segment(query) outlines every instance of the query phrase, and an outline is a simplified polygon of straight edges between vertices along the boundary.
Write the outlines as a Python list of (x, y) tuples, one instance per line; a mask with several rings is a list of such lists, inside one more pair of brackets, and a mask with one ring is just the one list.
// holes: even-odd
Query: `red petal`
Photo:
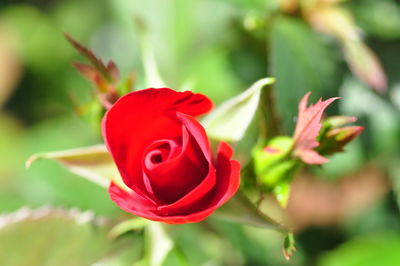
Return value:
[[(164, 162), (160, 163), (151, 169), (146, 168), (146, 173), (150, 181), (155, 197), (163, 203), (161, 204), (170, 204), (193, 192), (193, 189), (206, 182), (212, 182), (211, 187), (215, 184), (215, 172), (213, 165), (212, 167), (211, 159), (207, 159), (211, 154), (204, 155), (197, 142), (208, 142), (207, 138), (204, 134), (203, 139), (195, 139), (192, 135), (192, 133), (188, 133), (186, 127), (183, 126), (183, 137), (181, 153), (171, 159)], [(214, 173), (214, 178), (210, 177), (210, 172)], [(210, 187), (207, 191), (211, 189)]]
[(229, 199), (236, 193), (239, 187), (240, 183), (240, 163), (234, 160), (231, 160), (232, 154), (233, 152), (231, 147), (225, 142), (220, 142), (217, 155), (217, 184), (215, 194), (215, 206), (218, 207), (225, 203)]
[(158, 215), (154, 213), (156, 211), (156, 207), (155, 203), (148, 199), (143, 197), (134, 191), (132, 190), (130, 193), (122, 189), (117, 185), (112, 182), (109, 187), (108, 192), (112, 201), (117, 204), (120, 208), (130, 213), (153, 220)]
[(103, 118), (102, 129), (105, 142), (118, 167), (125, 184), (140, 193), (145, 194), (146, 189), (142, 177), (142, 155), (147, 146), (151, 144), (154, 140), (163, 139), (176, 139), (181, 137), (181, 124), (176, 117), (176, 110), (191, 115), (200, 115), (210, 110), (212, 106), (211, 102), (207, 97), (200, 94), (194, 94), (191, 92), (178, 92), (165, 88), (161, 89), (148, 89), (132, 92), (122, 97), (111, 107)]
[[(193, 162), (199, 161), (198, 156), (205, 157), (206, 161), (201, 165), (192, 165), (186, 166), (189, 164), (179, 164), (180, 168), (180, 173), (186, 175), (182, 178), (192, 179), (191, 175), (196, 176), (200, 171), (202, 180), (201, 183), (191, 183), (196, 185), (195, 187), (183, 194), (184, 196), (172, 204), (165, 205), (158, 208), (161, 211), (171, 213), (178, 211), (182, 212), (185, 207), (190, 207), (198, 201), (202, 202), (201, 198), (207, 194), (212, 189), (216, 183), (216, 175), (211, 156), (210, 147), (208, 139), (204, 129), (194, 118), (181, 113), (179, 113), (178, 117), (182, 122), (183, 124), (197, 144), (200, 147), (201, 151), (197, 151), (197, 153), (192, 155), (193, 157)], [(173, 178), (174, 185), (180, 187), (179, 181), (175, 177), (180, 175), (178, 172)], [(201, 173), (205, 165), (208, 168), (206, 173)], [(190, 158), (190, 153), (184, 152), (185, 158)], [(196, 144), (192, 144), (193, 147)]]
[(206, 207), (198, 210), (192, 209), (190, 213), (180, 215), (165, 217), (161, 220), (166, 223), (177, 224), (194, 222), (198, 222), (206, 218), (214, 212), (219, 207), (228, 201), (238, 190), (240, 183), (240, 166), (239, 162), (230, 159), (232, 155), (232, 149), (228, 144), (221, 142), (218, 149), (216, 170), (217, 176), (217, 181), (215, 186), (208, 196), (202, 202), (203, 206), (207, 201)]
[(222, 142), (219, 146), (217, 158), (216, 171), (217, 169), (217, 182), (215, 186), (208, 196), (203, 200), (202, 205), (206, 203), (205, 207), (196, 209), (196, 205), (193, 205), (191, 211), (189, 208), (188, 212), (177, 215), (173, 215), (163, 214), (157, 211), (154, 204), (133, 191), (130, 194), (124, 191), (112, 183), (110, 186), (109, 191), (111, 198), (119, 207), (126, 211), (154, 221), (159, 221), (172, 224), (178, 224), (198, 222), (206, 218), (214, 212), (216, 208), (220, 207), (234, 195), (238, 189), (240, 184), (240, 164), (236, 161), (230, 159), (232, 155), (232, 148), (227, 144)]

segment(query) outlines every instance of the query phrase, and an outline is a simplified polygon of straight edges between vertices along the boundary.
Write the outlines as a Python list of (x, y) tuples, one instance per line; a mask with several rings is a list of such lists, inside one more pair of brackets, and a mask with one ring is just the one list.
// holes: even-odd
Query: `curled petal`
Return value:
[(237, 190), (239, 186), (240, 166), (238, 162), (231, 160), (232, 150), (228, 144), (221, 143), (214, 161), (208, 138), (204, 129), (194, 116), (207, 112), (212, 106), (211, 101), (205, 96), (188, 92), (178, 92), (164, 88), (162, 89), (148, 89), (130, 93), (119, 99), (109, 110), (103, 119), (102, 129), (106, 145), (112, 156), (124, 181), (128, 188), (124, 189), (115, 183), (110, 184), (109, 191), (111, 199), (124, 210), (151, 220), (169, 223), (184, 223), (201, 221), (229, 199)]
[(230, 159), (232, 155), (232, 148), (227, 144), (222, 142), (219, 146), (216, 163), (217, 182), (211, 191), (200, 200), (201, 204), (197, 204), (191, 205), (191, 208), (172, 214), (167, 213), (158, 210), (155, 204), (147, 199), (142, 197), (134, 191), (130, 193), (123, 190), (114, 184), (112, 183), (109, 189), (109, 193), (113, 201), (122, 209), (126, 211), (154, 221), (160, 221), (172, 224), (178, 224), (198, 222), (204, 219), (214, 212), (216, 208), (218, 208), (231, 198), (238, 190), (240, 183), (240, 164), (236, 161)]
[(203, 114), (211, 109), (212, 103), (207, 97), (200, 94), (195, 94), (191, 92), (178, 92), (165, 88), (160, 89), (149, 89), (132, 92), (120, 98), (105, 115), (102, 122), (102, 131), (105, 142), (116, 163), (125, 184), (139, 193), (145, 194), (146, 189), (142, 176), (141, 166), (142, 162), (142, 152), (156, 139), (176, 139), (181, 137), (181, 124), (176, 117), (176, 111), (191, 115), (199, 115)]

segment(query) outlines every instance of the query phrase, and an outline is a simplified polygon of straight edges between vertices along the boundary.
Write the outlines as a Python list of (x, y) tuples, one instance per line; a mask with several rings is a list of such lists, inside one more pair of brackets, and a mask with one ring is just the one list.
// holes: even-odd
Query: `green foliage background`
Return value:
[[(312, 91), (312, 100), (336, 96), (342, 97), (339, 103), (329, 108), (328, 114), (355, 115), (366, 129), (362, 136), (348, 147), (346, 152), (334, 156), (326, 166), (311, 171), (321, 180), (335, 184), (345, 176), (351, 176), (371, 165), (381, 173), (388, 185), (386, 192), (358, 211), (331, 223), (323, 225), (306, 224), (296, 236), (298, 249), (291, 261), (285, 261), (281, 253), (281, 236), (275, 232), (226, 222), (211, 218), (205, 223), (168, 228), (177, 246), (167, 257), (164, 265), (315, 265), (324, 266), (343, 265), (347, 266), (400, 265), (400, 215), (399, 211), (400, 183), (400, 2), (396, 0), (365, 0), (339, 1), (354, 16), (356, 24), (364, 33), (364, 41), (380, 59), (388, 80), (388, 91), (383, 94), (377, 93), (353, 76), (334, 37), (318, 33), (299, 13), (286, 13), (280, 10), (278, 0), (148, 0), (112, 0), (2, 1), (0, 3), (0, 134), (0, 213), (11, 213), (25, 206), (35, 209), (47, 205), (65, 208), (78, 207), (81, 211), (92, 210), (96, 216), (119, 217), (122, 213), (110, 200), (105, 190), (71, 174), (54, 162), (38, 163), (28, 170), (24, 168), (25, 160), (36, 151), (59, 150), (95, 144), (102, 141), (98, 130), (99, 106), (92, 101), (90, 85), (73, 69), (69, 62), (82, 59), (65, 40), (62, 33), (67, 32), (90, 47), (104, 60), (114, 59), (125, 77), (133, 71), (136, 77), (136, 89), (144, 85), (138, 37), (133, 24), (133, 16), (141, 17), (147, 25), (161, 73), (171, 88), (191, 87), (194, 91), (206, 94), (217, 104), (242, 91), (255, 81), (266, 76), (273, 76), (278, 80), (272, 91), (280, 124), (278, 131), (288, 134), (292, 133), (299, 100), (308, 91)], [(65, 265), (91, 265), (97, 261), (103, 265), (131, 265), (143, 251), (142, 233), (127, 233), (122, 240), (130, 243), (131, 248), (109, 247), (110, 242), (103, 231), (88, 236), (86, 224), (64, 226), (64, 218), (44, 216), (48, 227), (37, 222), (3, 227), (0, 219), (0, 265), (26, 265), (24, 261), (16, 259), (27, 254), (26, 250), (38, 245), (37, 239), (42, 239), (62, 228), (72, 233), (55, 237), (51, 244), (44, 242), (29, 265), (64, 265), (60, 261), (70, 257), (71, 261)], [(245, 151), (251, 147), (254, 130), (250, 130), (239, 149)], [(97, 243), (84, 254), (77, 245), (80, 241), (88, 244)], [(76, 101), (86, 111), (84, 116), (77, 116)], [(355, 192), (369, 191), (355, 185)], [(19, 243), (6, 247), (2, 244), (14, 242)]]

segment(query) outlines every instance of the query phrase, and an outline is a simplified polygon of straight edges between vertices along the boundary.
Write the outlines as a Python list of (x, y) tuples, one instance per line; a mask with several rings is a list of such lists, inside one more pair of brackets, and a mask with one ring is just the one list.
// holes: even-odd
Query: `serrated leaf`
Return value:
[(108, 86), (107, 82), (103, 79), (97, 70), (93, 67), (92, 66), (77, 62), (76, 61), (73, 65), (81, 74), (83, 76), (92, 83), (95, 87), (99, 89), (100, 92), (105, 92), (105, 94), (108, 90)]
[(257, 109), (262, 90), (264, 88), (274, 82), (274, 78), (264, 78), (252, 84), (252, 86), (242, 93), (223, 103), (203, 120), (202, 123), (210, 137), (221, 140), (234, 142), (242, 139)]
[(329, 98), (328, 100), (322, 101), (321, 99), (315, 104), (307, 108), (308, 100), (310, 93), (309, 91), (302, 99), (299, 104), (299, 113), (295, 131), (294, 136), (294, 154), (300, 157), (305, 163), (310, 164), (322, 164), (327, 162), (328, 160), (320, 155), (316, 151), (312, 150), (319, 145), (317, 138), (318, 135), (322, 126), (321, 121), (324, 110), (334, 101), (339, 97)]
[(120, 72), (114, 61), (110, 60), (112, 61), (109, 61), (106, 67), (108, 71), (108, 72), (114, 81), (119, 80), (120, 76)]
[(88, 65), (80, 63), (75, 63), (73, 64), (83, 76), (89, 80), (93, 84), (97, 90), (98, 95), (98, 99), (103, 106), (108, 110), (114, 102), (116, 102), (119, 97), (118, 93), (116, 90), (116, 83), (119, 81), (120, 73), (116, 65), (113, 61), (109, 61), (106, 66), (102, 60), (97, 57), (91, 50), (84, 46), (79, 43), (70, 36), (68, 34), (64, 34), (67, 39), (75, 48), (79, 52), (84, 56), (90, 61), (92, 65)]
[(26, 166), (30, 167), (32, 163), (40, 159), (52, 159), (57, 161), (60, 163), (70, 171), (91, 181), (103, 187), (108, 187), (111, 181), (115, 182), (120, 186), (124, 188), (125, 186), (121, 179), (117, 168), (111, 156), (103, 144), (93, 146), (46, 153), (38, 153), (31, 156), (26, 162)]
[(97, 78), (98, 74), (94, 67), (93, 67), (89, 65), (77, 62), (73, 63), (73, 64), (78, 71), (85, 77), (90, 81), (93, 83), (96, 83)]
[(109, 227), (108, 221), (103, 218), (95, 217), (93, 213), (88, 211), (82, 212), (75, 209), (66, 210), (47, 207), (40, 208), (42, 209), (34, 210), (24, 208), (9, 214), (0, 215), (0, 265), (16, 266), (21, 265), (90, 265), (111, 252), (120, 249), (107, 236), (107, 231)]
[(74, 47), (81, 55), (87, 58), (93, 65), (96, 70), (107, 80), (111, 80), (111, 76), (107, 67), (102, 61), (102, 60), (97, 57), (92, 51), (78, 42), (69, 35), (65, 33), (64, 35), (65, 37)]

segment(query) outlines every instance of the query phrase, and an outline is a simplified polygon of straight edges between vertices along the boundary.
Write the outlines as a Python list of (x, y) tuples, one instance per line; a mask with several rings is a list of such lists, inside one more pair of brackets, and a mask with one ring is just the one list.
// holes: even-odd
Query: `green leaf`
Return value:
[(321, 259), (318, 265), (323, 266), (366, 266), (385, 265), (389, 266), (394, 265), (400, 265), (400, 236), (397, 232), (387, 233), (371, 235), (366, 235), (354, 239), (342, 245), (338, 248), (324, 254)]
[(327, 91), (335, 87), (339, 81), (335, 79), (336, 65), (336, 61), (328, 47), (326, 47), (317, 34), (310, 29), (310, 27), (300, 20), (281, 16), (276, 20), (272, 26), (270, 60), (271, 72), (277, 81), (275, 86), (276, 100), (278, 110), (282, 118), (286, 133), (292, 132), (294, 128), (293, 120), (297, 113), (298, 102), (307, 91), (313, 91), (313, 101), (318, 97), (325, 96)]
[(16, 266), (21, 265), (90, 265), (105, 256), (112, 252), (121, 250), (119, 244), (115, 246), (117, 242), (113, 242), (107, 237), (107, 233), (109, 221), (102, 218), (95, 217), (93, 213), (88, 211), (84, 212), (80, 212), (75, 209), (66, 210), (64, 209), (54, 209), (46, 207), (36, 210), (32, 210), (24, 208), (9, 214), (0, 215), (0, 265)]
[(252, 84), (252, 86), (242, 93), (223, 103), (203, 120), (202, 123), (206, 130), (209, 136), (216, 139), (234, 142), (242, 139), (249, 125), (252, 120), (258, 106), (259, 100), (261, 95), (262, 89), (274, 82), (274, 78), (264, 78)]
[(106, 187), (113, 181), (123, 188), (127, 187), (123, 183), (113, 159), (103, 144), (93, 146), (46, 153), (39, 153), (35, 154), (28, 159), (26, 163), (26, 167), (30, 167), (32, 163), (39, 159), (52, 159), (57, 161), (60, 163), (70, 171), (95, 183), (101, 186)]

